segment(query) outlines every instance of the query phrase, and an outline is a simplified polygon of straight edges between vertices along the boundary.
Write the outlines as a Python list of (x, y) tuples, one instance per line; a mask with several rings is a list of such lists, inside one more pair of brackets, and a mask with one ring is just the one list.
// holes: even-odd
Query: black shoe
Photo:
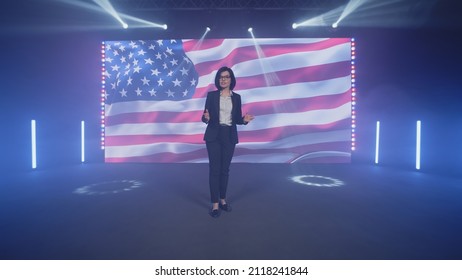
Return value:
[(232, 210), (231, 206), (227, 203), (225, 204), (221, 204), (220, 202), (219, 207), (219, 208), (226, 212), (231, 212)]
[(210, 209), (210, 213), (209, 211), (210, 216), (214, 218), (218, 218), (220, 215), (221, 214), (219, 209)]

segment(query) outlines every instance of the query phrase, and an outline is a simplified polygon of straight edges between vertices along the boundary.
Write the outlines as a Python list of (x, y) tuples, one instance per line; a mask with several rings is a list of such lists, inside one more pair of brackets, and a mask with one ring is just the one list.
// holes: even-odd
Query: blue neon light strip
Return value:
[(37, 166), (36, 149), (36, 122), (35, 120), (31, 120), (31, 148), (32, 146), (31, 153), (32, 163), (32, 167), (34, 170)]
[(82, 163), (85, 162), (85, 125), (84, 121), (81, 121), (81, 161)]
[(416, 125), (416, 169), (419, 170), (421, 166), (421, 121), (419, 120)]
[(380, 132), (380, 121), (377, 121), (376, 126), (376, 141), (375, 158), (375, 163), (378, 164), (379, 160), (379, 154)]

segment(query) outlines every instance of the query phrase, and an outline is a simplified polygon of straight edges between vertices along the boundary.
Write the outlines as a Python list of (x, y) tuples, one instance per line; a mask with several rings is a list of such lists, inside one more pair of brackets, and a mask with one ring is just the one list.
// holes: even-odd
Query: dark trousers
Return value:
[(220, 132), (218, 138), (213, 141), (206, 141), (206, 145), (209, 159), (209, 183), (212, 203), (218, 203), (220, 199), (225, 199), (228, 183), (229, 173), (229, 169), (234, 152), (235, 146), (237, 144), (230, 142), (230, 137), (231, 127), (225, 126), (220, 126)]

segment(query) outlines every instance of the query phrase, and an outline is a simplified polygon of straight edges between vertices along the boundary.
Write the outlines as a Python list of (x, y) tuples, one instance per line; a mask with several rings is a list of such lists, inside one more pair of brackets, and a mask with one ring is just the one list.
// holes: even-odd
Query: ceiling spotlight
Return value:
[(293, 23), (292, 26), (293, 29), (295, 29), (299, 26), (298, 25), (297, 23)]
[(249, 27), (248, 30), (248, 32), (253, 32), (253, 28), (251, 27)]
[(208, 32), (211, 30), (210, 27), (207, 27), (206, 30)]
[(336, 22), (332, 24), (333, 29), (334, 28), (337, 28), (338, 27), (338, 23)]
[(122, 25), (124, 29), (127, 29), (128, 28), (128, 24), (127, 23), (123, 23)]
[(165, 24), (161, 27), (165, 30), (167, 30), (167, 25)]

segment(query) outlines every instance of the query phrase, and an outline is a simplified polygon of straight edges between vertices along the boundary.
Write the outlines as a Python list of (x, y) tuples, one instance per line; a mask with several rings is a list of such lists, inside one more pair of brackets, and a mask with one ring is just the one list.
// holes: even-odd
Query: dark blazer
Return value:
[[(207, 123), (207, 127), (203, 139), (206, 141), (213, 141), (217, 139), (219, 133), (220, 125), (219, 121), (220, 103), (220, 90), (208, 92), (205, 105), (204, 114), (207, 109), (210, 117), (209, 123), (202, 114), (202, 122)], [(241, 96), (238, 94), (233, 92), (231, 97), (232, 103), (232, 120), (231, 137), (231, 141), (236, 144), (238, 143), (237, 124), (241, 125), (246, 124), (243, 119), (241, 105)]]

